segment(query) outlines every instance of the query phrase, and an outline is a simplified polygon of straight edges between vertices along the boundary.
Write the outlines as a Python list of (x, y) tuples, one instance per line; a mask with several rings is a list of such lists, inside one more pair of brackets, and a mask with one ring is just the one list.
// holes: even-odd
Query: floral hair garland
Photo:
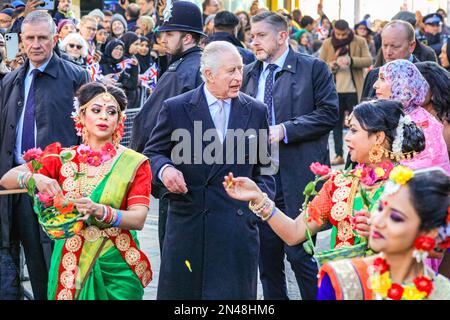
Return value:
[(397, 127), (396, 130), (396, 136), (392, 144), (392, 150), (394, 154), (402, 154), (402, 149), (404, 137), (404, 126), (407, 125), (411, 125), (412, 123), (411, 117), (408, 115), (404, 116), (400, 116), (399, 122)]

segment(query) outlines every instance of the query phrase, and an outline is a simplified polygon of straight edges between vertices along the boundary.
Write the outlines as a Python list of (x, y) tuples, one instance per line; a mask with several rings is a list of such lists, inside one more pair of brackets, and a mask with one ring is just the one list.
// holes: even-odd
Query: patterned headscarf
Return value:
[(405, 113), (408, 114), (418, 107), (422, 105), (429, 90), (429, 86), (427, 82), (415, 65), (407, 60), (400, 59), (388, 63), (380, 68), (380, 74), (383, 74), (386, 81), (391, 84), (391, 99), (397, 100), (403, 103)]

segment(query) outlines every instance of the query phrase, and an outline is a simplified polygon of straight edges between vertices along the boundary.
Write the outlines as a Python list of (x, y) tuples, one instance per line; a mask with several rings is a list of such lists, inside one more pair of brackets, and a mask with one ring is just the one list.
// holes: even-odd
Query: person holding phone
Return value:
[(3, 79), (4, 76), (11, 71), (7, 65), (6, 62), (6, 56), (5, 43), (3, 35), (0, 32), (0, 80)]

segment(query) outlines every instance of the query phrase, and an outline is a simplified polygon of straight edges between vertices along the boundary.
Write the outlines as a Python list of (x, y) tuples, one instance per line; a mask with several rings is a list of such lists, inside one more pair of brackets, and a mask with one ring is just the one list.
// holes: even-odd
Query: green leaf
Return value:
[(63, 164), (70, 160), (71, 160), (72, 156), (73, 155), (69, 152), (65, 152), (59, 155), (59, 156), (62, 163)]
[(360, 185), (360, 192), (362, 200), (365, 206), (369, 209), (371, 205), (372, 205), (374, 201), (369, 197), (365, 189)]
[(74, 181), (76, 181), (81, 177), (85, 175), (84, 173), (76, 172), (74, 172)]
[(36, 172), (40, 170), (43, 166), (42, 164), (33, 159), (32, 162), (32, 167), (34, 172)]
[(35, 194), (36, 184), (35, 180), (32, 175), (28, 181), (28, 194), (30, 197), (34, 197)]
[(315, 183), (311, 181), (311, 182), (308, 183), (305, 188), (303, 193), (305, 196), (309, 196), (312, 195), (312, 194), (315, 190)]
[(310, 255), (313, 255), (314, 251), (314, 249), (310, 241), (308, 240), (303, 243), (303, 247), (306, 253)]

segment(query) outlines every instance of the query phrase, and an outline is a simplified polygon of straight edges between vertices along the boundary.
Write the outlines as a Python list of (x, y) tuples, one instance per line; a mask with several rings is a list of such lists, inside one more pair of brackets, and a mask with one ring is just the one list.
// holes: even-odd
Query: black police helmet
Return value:
[(176, 1), (169, 5), (169, 7), (164, 10), (164, 21), (161, 27), (157, 28), (159, 32), (172, 31), (183, 31), (196, 33), (206, 37), (206, 35), (203, 31), (203, 26), (202, 15), (199, 7), (195, 4), (191, 2), (185, 1)]

